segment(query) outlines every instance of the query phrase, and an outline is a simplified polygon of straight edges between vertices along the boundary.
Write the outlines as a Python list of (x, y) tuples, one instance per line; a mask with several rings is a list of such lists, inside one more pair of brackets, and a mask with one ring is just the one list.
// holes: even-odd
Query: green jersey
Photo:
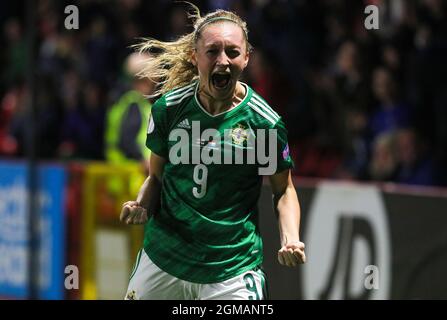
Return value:
[(259, 232), (257, 203), (261, 192), (262, 174), (274, 174), (293, 166), (287, 143), (287, 132), (279, 115), (255, 92), (245, 83), (246, 95), (242, 102), (228, 111), (215, 115), (209, 114), (199, 101), (197, 92), (198, 82), (193, 82), (189, 85), (170, 91), (154, 103), (149, 124), (146, 144), (151, 151), (167, 160), (162, 177), (161, 210), (151, 217), (145, 227), (144, 248), (151, 260), (164, 271), (178, 278), (197, 283), (211, 283), (220, 282), (236, 276), (261, 264), (263, 257), (262, 241)]

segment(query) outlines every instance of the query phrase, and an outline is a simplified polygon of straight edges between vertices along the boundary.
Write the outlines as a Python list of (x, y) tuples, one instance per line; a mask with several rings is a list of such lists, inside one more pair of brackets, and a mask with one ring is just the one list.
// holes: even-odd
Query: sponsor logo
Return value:
[(187, 129), (191, 129), (191, 126), (188, 119), (185, 119), (181, 121), (177, 126), (177, 127)]
[[(388, 299), (390, 295), (391, 273), (391, 242), (388, 221), (383, 201), (379, 190), (373, 186), (363, 186), (328, 182), (320, 185), (310, 207), (306, 230), (306, 247), (308, 259), (308, 266), (304, 268), (303, 287), (304, 299)], [(370, 274), (370, 266), (374, 266), (376, 273)]]

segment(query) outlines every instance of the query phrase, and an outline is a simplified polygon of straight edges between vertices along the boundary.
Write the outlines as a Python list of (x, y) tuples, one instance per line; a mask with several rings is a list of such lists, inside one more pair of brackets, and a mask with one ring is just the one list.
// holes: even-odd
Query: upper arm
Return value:
[(162, 97), (155, 102), (151, 109), (151, 113), (149, 118), (149, 122), (147, 130), (146, 145), (152, 152), (157, 154), (162, 157), (167, 158), (168, 156), (168, 133), (169, 123), (165, 99), (166, 98)]
[(286, 191), (287, 187), (292, 186), (293, 188), (293, 184), (291, 176), (291, 170), (284, 170), (280, 172), (273, 175), (269, 176), (270, 183), (274, 196), (277, 197), (281, 195)]

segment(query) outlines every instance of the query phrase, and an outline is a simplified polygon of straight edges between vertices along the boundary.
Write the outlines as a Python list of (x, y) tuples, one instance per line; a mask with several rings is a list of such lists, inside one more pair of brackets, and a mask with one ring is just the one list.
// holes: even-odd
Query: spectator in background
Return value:
[(374, 71), (373, 76), (372, 90), (375, 96), (378, 101), (378, 105), (370, 121), (370, 127), (373, 139), (382, 133), (384, 133), (408, 126), (410, 121), (410, 112), (408, 106), (398, 99), (397, 84), (388, 70), (382, 67), (379, 67)]
[(386, 133), (383, 133), (377, 136), (373, 143), (372, 157), (369, 166), (369, 172), (368, 170), (369, 179), (374, 181), (387, 182), (394, 181), (396, 176), (397, 164), (397, 158), (395, 146), (395, 135), (390, 132)]
[(38, 82), (36, 84), (36, 106), (37, 112), (35, 120), (36, 122), (36, 136), (35, 140), (39, 145), (36, 151), (38, 156), (45, 159), (51, 159), (57, 156), (57, 149), (60, 142), (60, 130), (63, 110), (57, 91), (51, 89), (57, 86), (55, 84), (56, 79), (52, 77), (40, 77)]
[(275, 85), (271, 68), (269, 67), (269, 63), (266, 63), (264, 54), (261, 50), (256, 50), (251, 53), (250, 60), (251, 61), (247, 68), (248, 74), (248, 79), (252, 86), (254, 90), (264, 97), (268, 101), (272, 101), (273, 91)]
[(359, 46), (353, 41), (349, 40), (341, 44), (336, 57), (335, 82), (335, 86), (333, 94), (336, 108), (334, 115), (334, 119), (336, 119), (335, 130), (332, 132), (337, 132), (340, 146), (343, 156), (343, 164), (347, 175), (353, 178), (359, 178), (363, 176), (366, 168), (368, 159), (367, 142), (365, 135), (368, 121), (368, 87), (361, 66)]
[(355, 179), (362, 180), (366, 178), (367, 172), (366, 173), (370, 155), (368, 141), (366, 137), (367, 118), (365, 114), (360, 112), (351, 112), (346, 120), (346, 122), (349, 138), (350, 138), (348, 148), (344, 153), (344, 157), (343, 162), (336, 172), (335, 177), (343, 179)]
[(273, 57), (267, 57), (266, 53), (260, 49), (252, 51), (250, 57), (250, 63), (247, 68), (247, 80), (256, 92), (257, 92), (273, 105), (280, 114), (286, 114), (287, 112), (286, 107), (290, 93), (290, 87), (285, 80), (283, 75), (279, 68), (275, 68), (274, 59)]
[(169, 32), (166, 38), (168, 39), (172, 39), (182, 35), (190, 31), (190, 25), (189, 27), (187, 16), (182, 8), (177, 6), (174, 6), (171, 13), (170, 17)]
[(414, 130), (406, 128), (398, 131), (396, 135), (396, 152), (399, 165), (395, 182), (406, 184), (421, 185), (435, 185), (435, 172), (433, 162), (424, 144), (422, 144), (420, 139)]
[[(315, 119), (315, 148), (307, 148), (303, 145), (297, 153), (304, 152), (304, 160), (301, 164), (302, 169), (297, 169), (306, 175), (310, 172), (320, 177), (330, 177), (357, 178), (363, 175), (367, 162), (367, 147), (364, 137), (367, 121), (367, 105), (366, 100), (368, 96), (367, 87), (360, 65), (359, 50), (357, 45), (354, 41), (346, 40), (339, 46), (331, 72), (313, 71), (311, 77), (313, 95), (311, 99), (313, 119)], [(314, 156), (320, 154), (319, 158)]]
[(88, 79), (99, 84), (104, 85), (111, 84), (113, 77), (113, 73), (115, 70), (114, 65), (116, 61), (115, 51), (119, 52), (116, 47), (116, 39), (110, 32), (107, 20), (103, 17), (96, 17), (91, 23), (89, 37), (85, 45), (84, 51), (86, 55), (87, 71)]
[(340, 47), (336, 55), (335, 68), (335, 86), (337, 102), (339, 104), (338, 109), (349, 111), (353, 109), (360, 111), (366, 111), (367, 105), (366, 100), (368, 96), (367, 92), (368, 88), (361, 69), (360, 63), (360, 54), (359, 49), (356, 43), (350, 40), (344, 42)]
[(61, 134), (62, 141), (59, 147), (60, 155), (71, 158), (79, 158), (100, 160), (104, 158), (103, 149), (104, 151), (104, 129), (105, 111), (103, 93), (102, 89), (95, 83), (89, 82), (83, 88), (81, 92), (81, 99), (77, 103), (72, 105), (66, 110), (62, 125)]
[[(41, 8), (42, 12), (38, 24), (39, 35), (42, 39), (38, 50), (38, 68), (40, 73), (44, 75), (51, 75), (55, 78), (61, 71), (61, 61), (59, 44), (61, 37), (58, 28), (58, 23), (59, 17), (56, 12), (49, 8)], [(43, 2), (41, 2), (41, 6), (44, 7)]]
[(26, 61), (26, 43), (22, 35), (22, 27), (18, 19), (12, 18), (7, 21), (3, 27), (3, 32), (6, 39), (6, 48), (2, 48), (5, 52), (5, 65), (2, 69), (1, 82), (9, 84), (14, 81), (19, 79), (23, 79), (26, 75), (27, 66)]
[[(48, 159), (52, 159), (57, 155), (56, 152), (59, 141), (59, 130), (61, 123), (61, 115), (60, 104), (56, 93), (51, 89), (54, 85), (51, 78), (41, 78), (36, 85), (36, 112), (32, 121), (35, 121), (35, 131), (30, 142), (37, 144), (36, 153), (37, 157)], [(21, 157), (26, 155), (27, 138), (26, 134), (29, 128), (30, 117), (29, 112), (29, 94), (27, 86), (23, 85), (19, 85), (10, 92), (14, 95), (13, 99), (18, 99), (12, 103), (9, 117), (4, 125), (8, 128), (7, 134), (9, 138), (9, 142), (15, 141), (17, 148), (15, 148), (14, 155)]]
[(0, 156), (14, 156), (18, 155), (19, 148), (20, 146), (17, 139), (13, 134), (11, 128), (13, 120), (19, 111), (20, 107), (23, 102), (23, 87), (20, 85), (15, 85), (8, 89), (1, 101), (0, 108)]
[[(394, 74), (397, 75), (403, 76), (401, 68), (402, 68), (401, 60), (400, 55), (397, 49), (394, 45), (390, 44), (388, 44), (383, 47), (381, 54), (382, 56), (381, 58), (382, 62), (387, 69)], [(399, 81), (403, 80), (403, 77), (400, 78), (395, 80)]]
[(124, 68), (130, 83), (130, 88), (125, 92), (122, 95), (114, 105), (110, 107), (107, 113), (106, 132), (105, 130), (106, 147), (105, 152), (107, 161), (116, 164), (123, 164), (129, 161), (139, 161), (143, 164), (146, 174), (148, 174), (148, 164), (146, 159), (148, 159), (151, 151), (145, 146), (147, 126), (152, 106), (147, 97), (153, 93), (155, 84), (146, 78), (140, 78), (136, 75), (142, 70), (142, 66), (146, 59), (150, 59), (149, 54), (132, 53), (127, 58), (125, 62)]
[(79, 114), (78, 108), (80, 108), (81, 94), (81, 80), (79, 74), (74, 70), (70, 69), (65, 72), (62, 77), (62, 84), (60, 87), (60, 94), (64, 108), (64, 114), (62, 119), (61, 134), (60, 132), (61, 142), (58, 148), (58, 157), (65, 159), (75, 158), (78, 157), (78, 139), (75, 133), (75, 128), (71, 128), (78, 122)]
[[(318, 111), (320, 114), (317, 118), (321, 119), (321, 131), (326, 132), (327, 138), (334, 147), (339, 151), (345, 152), (350, 151), (352, 143), (352, 132), (357, 130), (349, 127), (353, 123), (350, 118), (366, 118), (366, 112), (367, 86), (360, 65), (358, 44), (350, 40), (342, 43), (338, 50), (330, 76), (324, 75), (318, 76), (322, 78), (317, 80), (323, 84), (323, 93), (326, 97), (326, 101), (322, 101), (323, 109)], [(365, 121), (357, 121), (356, 125)]]

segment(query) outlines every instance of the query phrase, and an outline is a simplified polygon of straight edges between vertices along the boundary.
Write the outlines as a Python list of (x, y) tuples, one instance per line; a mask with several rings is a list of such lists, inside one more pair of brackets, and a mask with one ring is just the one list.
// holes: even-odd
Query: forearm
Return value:
[(148, 213), (152, 213), (157, 210), (159, 205), (160, 200), (161, 188), (161, 183), (158, 178), (154, 175), (148, 176), (142, 185), (139, 191), (136, 201), (143, 207), (147, 209)]
[(278, 196), (274, 196), (274, 209), (277, 215), (280, 235), (281, 247), (288, 243), (300, 241), (299, 231), (300, 225), (300, 207), (298, 199), (297, 194), (293, 185), (289, 185), (282, 194)]

